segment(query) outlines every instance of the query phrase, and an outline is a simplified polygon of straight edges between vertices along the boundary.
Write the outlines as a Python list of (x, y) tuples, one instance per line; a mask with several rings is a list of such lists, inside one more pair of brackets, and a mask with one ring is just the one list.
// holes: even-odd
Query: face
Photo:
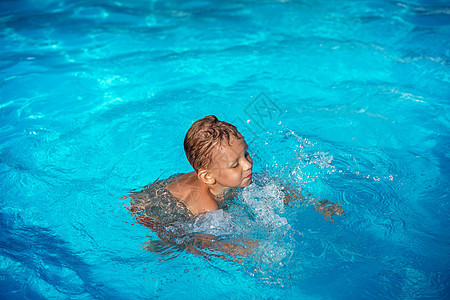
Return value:
[(252, 181), (252, 167), (253, 161), (248, 152), (248, 146), (243, 138), (238, 139), (231, 137), (229, 145), (225, 142), (213, 156), (213, 164), (210, 169), (210, 173), (218, 186), (226, 188), (233, 187), (244, 187), (249, 185)]

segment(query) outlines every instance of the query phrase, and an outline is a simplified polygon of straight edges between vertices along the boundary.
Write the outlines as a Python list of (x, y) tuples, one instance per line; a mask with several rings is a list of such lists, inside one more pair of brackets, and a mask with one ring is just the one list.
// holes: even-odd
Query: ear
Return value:
[(214, 177), (212, 173), (204, 169), (200, 169), (198, 172), (198, 178), (206, 184), (208, 185), (212, 185), (216, 182)]

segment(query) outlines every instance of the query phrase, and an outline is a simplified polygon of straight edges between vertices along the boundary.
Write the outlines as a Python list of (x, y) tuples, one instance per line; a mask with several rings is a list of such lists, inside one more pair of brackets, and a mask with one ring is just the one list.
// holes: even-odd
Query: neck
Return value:
[(209, 192), (212, 196), (216, 198), (219, 197), (223, 198), (223, 193), (224, 195), (229, 188), (215, 185), (207, 185), (206, 183), (207, 189), (208, 187)]
[(223, 198), (223, 194), (225, 194), (229, 188), (227, 187), (221, 186), (217, 184), (208, 184), (203, 181), (199, 178), (197, 178), (200, 184), (204, 189), (208, 191), (208, 192), (214, 199), (219, 198)]

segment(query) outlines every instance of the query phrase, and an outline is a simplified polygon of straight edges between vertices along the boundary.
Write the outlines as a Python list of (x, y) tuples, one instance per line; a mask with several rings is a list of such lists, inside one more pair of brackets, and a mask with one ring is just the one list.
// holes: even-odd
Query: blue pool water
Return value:
[[(0, 1), (0, 245), (0, 299), (220, 299), (449, 299), (450, 263), (449, 205), (450, 143), (450, 4), (446, 1), (311, 1), (142, 1)], [(159, 241), (155, 233), (136, 222), (123, 205), (131, 190), (176, 173), (191, 171), (182, 148), (183, 136), (194, 120), (210, 114), (235, 124), (245, 137), (254, 160), (255, 183), (245, 189), (228, 209), (212, 213), (201, 222), (182, 225), (187, 230), (212, 234), (226, 241), (238, 238), (259, 240), (252, 254), (235, 262), (209, 255), (196, 255), (168, 245), (150, 251), (148, 245)], [(286, 207), (282, 202), (279, 182), (312, 193), (306, 200)], [(317, 199), (327, 199), (342, 206), (344, 214), (327, 221), (311, 204)]]

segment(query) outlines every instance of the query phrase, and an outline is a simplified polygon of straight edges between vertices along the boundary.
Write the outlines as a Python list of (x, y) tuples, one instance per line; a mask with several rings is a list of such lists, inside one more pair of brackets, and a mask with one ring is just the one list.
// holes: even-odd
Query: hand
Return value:
[(315, 209), (319, 212), (324, 216), (326, 220), (333, 222), (333, 215), (337, 215), (339, 216), (343, 214), (343, 210), (341, 209), (341, 205), (332, 202), (326, 199), (322, 200), (315, 204)]

